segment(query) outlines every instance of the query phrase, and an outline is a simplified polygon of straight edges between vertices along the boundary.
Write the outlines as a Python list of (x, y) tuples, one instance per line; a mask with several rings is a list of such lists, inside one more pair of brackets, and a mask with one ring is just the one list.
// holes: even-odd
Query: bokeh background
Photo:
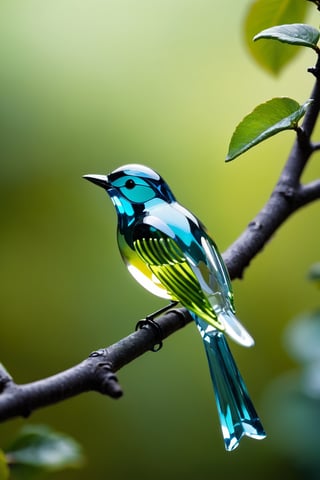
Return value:
[[(274, 96), (287, 95), (303, 103), (310, 94), (314, 79), (305, 71), (315, 60), (313, 52), (304, 50), (278, 79), (266, 74), (251, 59), (243, 42), (242, 23), (250, 1), (178, 0), (2, 0), (0, 7), (0, 42), (1, 228), (1, 312), (0, 359), (18, 382), (28, 382), (53, 374), (82, 360), (93, 350), (115, 342), (132, 331), (136, 321), (164, 304), (137, 285), (127, 273), (118, 254), (115, 237), (116, 217), (112, 204), (102, 190), (81, 179), (85, 173), (105, 173), (127, 162), (144, 163), (159, 171), (170, 184), (178, 199), (202, 219), (223, 251), (239, 235), (268, 198), (295, 138), (292, 132), (282, 133), (228, 164), (223, 163), (232, 133), (239, 120), (259, 103)], [(319, 403), (313, 403), (309, 424), (306, 419), (311, 409), (291, 410), (303, 396), (299, 389), (299, 364), (287, 351), (282, 337), (292, 318), (319, 305), (319, 291), (305, 279), (310, 265), (319, 260), (319, 205), (315, 203), (291, 217), (253, 262), (242, 280), (234, 282), (237, 313), (256, 339), (256, 346), (250, 351), (233, 344), (232, 349), (269, 435), (262, 443), (245, 438), (236, 452), (224, 452), (204, 351), (193, 324), (168, 339), (159, 354), (148, 353), (118, 373), (126, 395), (118, 402), (91, 392), (32, 414), (29, 423), (45, 423), (76, 438), (83, 446), (87, 459), (84, 468), (51, 475), (60, 479), (159, 479), (165, 476), (197, 480), (235, 476), (265, 479), (284, 473), (293, 480), (318, 471)], [(17, 419), (0, 426), (0, 443), (3, 448), (26, 421)], [(305, 181), (320, 175), (320, 164), (315, 156), (303, 177)], [(320, 23), (316, 11), (308, 19), (315, 27)]]

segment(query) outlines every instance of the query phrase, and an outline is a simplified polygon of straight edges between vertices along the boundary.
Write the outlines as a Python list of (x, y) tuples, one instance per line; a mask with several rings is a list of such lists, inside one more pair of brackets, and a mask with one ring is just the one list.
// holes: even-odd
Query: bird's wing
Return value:
[(189, 310), (193, 312), (205, 320), (216, 328), (224, 331), (224, 326), (218, 319), (207, 296), (204, 292), (194, 271), (191, 267), (188, 259), (176, 239), (169, 235), (169, 231), (166, 227), (166, 232), (159, 228), (160, 223), (158, 221), (157, 228), (147, 224), (139, 225), (134, 229), (133, 245), (136, 252), (168, 292), (172, 299), (176, 299)]
[(205, 255), (206, 263), (208, 269), (210, 273), (210, 277), (209, 282), (213, 292), (221, 292), (221, 293), (229, 303), (230, 307), (233, 312), (235, 311), (234, 307), (232, 287), (230, 279), (229, 274), (219, 251), (217, 247), (211, 238), (207, 234), (205, 230), (203, 230), (200, 241), (203, 251)]
[[(145, 231), (144, 235), (137, 235), (140, 239), (139, 244), (135, 248), (139, 254), (149, 266), (162, 285), (187, 308), (216, 328), (223, 330), (237, 342), (245, 346), (252, 346), (254, 342), (251, 336), (236, 317), (233, 302), (233, 294), (230, 278), (221, 256), (215, 244), (206, 231), (205, 227), (187, 210), (178, 204), (173, 208), (167, 209), (161, 208), (161, 216), (150, 215), (144, 219), (144, 225), (140, 232)], [(167, 219), (165, 223), (161, 218)]]
[[(175, 234), (175, 239), (184, 252), (195, 274), (205, 290), (209, 295), (219, 292), (228, 304), (228, 308), (234, 311), (232, 287), (228, 272), (222, 258), (216, 245), (208, 233), (205, 227), (192, 213), (176, 202), (171, 210), (175, 212), (176, 216), (171, 214), (173, 221), (172, 229)], [(181, 219), (182, 216), (185, 221), (183, 228), (176, 228), (177, 218)]]

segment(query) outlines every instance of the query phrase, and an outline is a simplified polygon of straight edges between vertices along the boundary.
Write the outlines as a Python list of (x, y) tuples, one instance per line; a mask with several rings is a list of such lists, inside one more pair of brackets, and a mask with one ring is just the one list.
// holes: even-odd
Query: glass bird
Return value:
[(181, 304), (188, 309), (194, 319), (204, 343), (214, 389), (218, 412), (226, 450), (230, 451), (236, 448), (243, 436), (262, 440), (266, 435), (227, 343), (225, 334), (243, 346), (250, 347), (255, 343), (251, 336), (236, 318), (231, 284), (228, 272), (218, 249), (202, 223), (189, 211), (177, 202), (170, 188), (156, 172), (144, 165), (130, 164), (116, 169), (108, 175), (85, 175), (84, 178), (104, 188), (111, 198), (117, 212), (118, 222), (117, 236), (120, 253), (130, 273), (145, 289), (158, 296)]

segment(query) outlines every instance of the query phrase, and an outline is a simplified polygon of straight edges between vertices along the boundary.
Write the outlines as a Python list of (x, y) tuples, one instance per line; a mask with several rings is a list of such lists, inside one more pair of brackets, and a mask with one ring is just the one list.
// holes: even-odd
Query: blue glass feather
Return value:
[(236, 365), (224, 334), (213, 328), (199, 318), (194, 316), (199, 331), (203, 340), (209, 365), (210, 373), (213, 385), (220, 422), (226, 450), (230, 451), (235, 449), (244, 435), (255, 439), (263, 439), (266, 435), (259, 418), (248, 393), (246, 386)]
[(145, 288), (157, 296), (179, 302), (188, 309), (194, 318), (204, 343), (210, 369), (225, 446), (228, 451), (235, 449), (244, 435), (257, 439), (265, 438), (266, 434), (252, 403), (243, 380), (238, 370), (226, 340), (225, 333), (241, 345), (249, 347), (254, 344), (253, 339), (236, 317), (231, 282), (225, 265), (216, 245), (201, 222), (189, 211), (177, 202), (170, 188), (158, 174), (150, 168), (140, 165), (130, 164), (116, 169), (108, 175), (86, 175), (85, 178), (102, 187), (107, 191), (117, 211), (118, 223), (117, 236), (120, 253), (131, 275)]

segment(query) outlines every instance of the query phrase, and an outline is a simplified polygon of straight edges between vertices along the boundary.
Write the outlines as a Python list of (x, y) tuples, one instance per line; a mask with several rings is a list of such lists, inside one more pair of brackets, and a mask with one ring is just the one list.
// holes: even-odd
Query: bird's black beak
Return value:
[(107, 176), (105, 175), (98, 175), (90, 174), (88, 175), (84, 175), (83, 178), (88, 180), (93, 183), (105, 189), (107, 189), (111, 186)]

